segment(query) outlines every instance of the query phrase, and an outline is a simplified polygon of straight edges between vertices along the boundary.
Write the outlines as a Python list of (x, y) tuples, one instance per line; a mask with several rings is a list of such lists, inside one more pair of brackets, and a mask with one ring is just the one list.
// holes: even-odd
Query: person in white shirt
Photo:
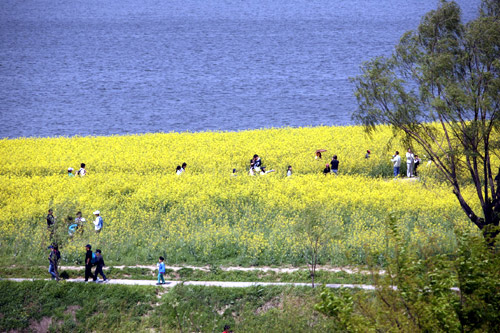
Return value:
[(101, 216), (100, 218), (100, 212), (101, 211), (97, 210), (93, 213), (96, 217), (96, 218), (93, 223), (94, 223), (95, 227), (95, 232), (98, 233), (102, 230), (103, 226), (103, 220)]
[(391, 160), (392, 163), (393, 161), (394, 177), (398, 177), (400, 169), (401, 162), (401, 158), (399, 155), (399, 151), (396, 151), (395, 155), (393, 155), (393, 157)]
[(406, 154), (407, 172), (407, 177), (410, 178), (413, 176), (414, 160), (414, 155), (409, 147)]
[(292, 166), (288, 166), (287, 173), (287, 177), (290, 177), (292, 174)]
[(177, 166), (176, 169), (176, 173), (177, 175), (181, 175), (183, 171), (182, 170), (181, 166)]
[(81, 163), (81, 168), (78, 170), (77, 175), (81, 176), (79, 177), (84, 177), (86, 174), (85, 163)]

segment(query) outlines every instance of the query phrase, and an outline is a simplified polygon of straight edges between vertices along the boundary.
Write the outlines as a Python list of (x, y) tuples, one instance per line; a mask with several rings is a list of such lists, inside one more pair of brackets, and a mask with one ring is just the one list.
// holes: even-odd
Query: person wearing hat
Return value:
[(91, 270), (92, 266), (92, 257), (93, 255), (91, 249), (91, 245), (89, 244), (86, 245), (85, 265), (85, 282), (88, 282), (89, 276), (93, 280), (95, 279), (94, 275), (93, 275)]
[(70, 177), (74, 177), (75, 175), (73, 174), (73, 170), (75, 170), (71, 167), (69, 168), (68, 169), (68, 176)]
[(58, 272), (58, 261), (60, 258), (60, 254), (58, 250), (58, 246), (54, 244), (48, 247), (51, 251), (48, 258), (49, 260), (49, 270), (48, 270), (51, 275), (53, 280), (59, 281), (60, 280)]
[(95, 227), (95, 232), (99, 234), (103, 227), (103, 220), (101, 216), (100, 218), (100, 212), (101, 211), (97, 210), (96, 211), (92, 213), (96, 216), (96, 218), (93, 223), (94, 223)]

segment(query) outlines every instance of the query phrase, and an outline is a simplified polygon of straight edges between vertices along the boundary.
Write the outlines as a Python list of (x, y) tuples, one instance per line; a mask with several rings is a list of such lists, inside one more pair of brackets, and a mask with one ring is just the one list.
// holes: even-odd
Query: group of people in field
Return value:
[[(85, 163), (81, 163), (80, 169), (76, 172), (76, 175), (83, 177), (87, 175), (87, 172)], [(68, 176), (71, 177), (75, 177), (75, 174), (73, 174), (74, 169), (71, 167), (69, 168), (68, 169)]]
[[(409, 147), (406, 153), (407, 176), (409, 178), (413, 177), (417, 177), (417, 167), (421, 164), (421, 160), (418, 155), (413, 153)], [(401, 161), (401, 156), (399, 155), (399, 151), (396, 151), (391, 160), (393, 164), (393, 169), (394, 177), (398, 177), (400, 173)]]
[[(76, 233), (83, 234), (86, 224), (86, 219), (82, 217), (82, 212), (78, 211), (75, 218), (68, 216), (66, 219), (66, 224), (68, 224), (68, 233), (70, 237), (74, 236)], [(103, 228), (104, 221), (99, 210), (95, 210), (93, 214), (95, 218), (93, 222), (94, 226), (94, 233), (100, 233)], [(47, 228), (50, 232), (52, 237), (55, 228), (57, 220), (54, 214), (53, 209), (49, 209), (46, 218), (47, 224)]]

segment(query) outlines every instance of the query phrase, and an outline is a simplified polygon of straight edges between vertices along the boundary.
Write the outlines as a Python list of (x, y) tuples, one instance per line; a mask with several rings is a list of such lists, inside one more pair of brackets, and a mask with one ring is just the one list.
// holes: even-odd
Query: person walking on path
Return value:
[(91, 271), (92, 267), (92, 260), (93, 254), (91, 250), (91, 245), (89, 244), (86, 245), (85, 265), (85, 282), (88, 282), (89, 277), (95, 280), (95, 278)]
[(101, 216), (100, 218), (100, 212), (101, 211), (97, 210), (93, 213), (96, 217), (96, 218), (93, 223), (94, 223), (95, 227), (95, 231), (96, 233), (100, 233), (103, 227), (103, 220)]
[(331, 172), (335, 174), (336, 175), (338, 175), (338, 172), (339, 162), (337, 158), (337, 155), (333, 155), (332, 159), (330, 163), (331, 163)]
[(410, 178), (413, 176), (414, 160), (414, 154), (412, 153), (410, 148), (409, 147), (406, 154), (407, 172), (407, 177)]
[(165, 268), (164, 259), (161, 255), (159, 258), (159, 262), (157, 263), (158, 271), (158, 280), (156, 284), (156, 285), (160, 285), (165, 284), (164, 276), (165, 272)]
[(53, 280), (59, 281), (60, 280), (58, 270), (58, 261), (60, 258), (60, 253), (59, 253), (57, 245), (52, 245), (47, 248), (51, 250), (51, 251), (48, 258), (49, 260), (49, 272), (51, 275)]
[(108, 282), (110, 280), (108, 280), (103, 272), (103, 268), (105, 265), (103, 258), (101, 254), (101, 250), (99, 249), (97, 249), (95, 254), (96, 258), (95, 262), (96, 266), (93, 281), (97, 282), (98, 280), (98, 275), (100, 274), (102, 277), (104, 282)]
[(395, 155), (393, 155), (393, 157), (391, 160), (392, 163), (393, 161), (393, 166), (394, 176), (395, 178), (398, 177), (400, 170), (401, 161), (401, 157), (399, 155), (399, 151), (396, 151)]
[(84, 177), (87, 173), (86, 169), (84, 168), (86, 167), (85, 163), (81, 163), (81, 168), (77, 171), (77, 175), (81, 176), (79, 177)]
[(72, 173), (74, 169), (71, 167), (69, 168), (68, 169), (68, 177), (71, 177), (69, 178), (76, 176)]

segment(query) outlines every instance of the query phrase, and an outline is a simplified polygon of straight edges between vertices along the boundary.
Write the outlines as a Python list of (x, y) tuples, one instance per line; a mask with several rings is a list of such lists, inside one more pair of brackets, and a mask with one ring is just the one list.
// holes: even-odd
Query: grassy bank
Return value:
[(334, 321), (315, 311), (313, 306), (319, 299), (319, 291), (308, 288), (279, 288), (275, 287), (222, 289), (216, 288), (177, 286), (167, 293), (163, 288), (120, 286), (116, 285), (74, 284), (47, 282), (26, 282), (20, 283), (0, 281), (0, 330), (49, 330), (53, 332), (97, 332), (122, 331), (149, 332), (153, 330), (168, 332), (219, 332), (228, 323), (235, 332), (277, 331), (282, 332), (322, 332), (335, 330)]
[[(260, 265), (305, 264), (309, 252), (308, 241), (303, 226), (309, 218), (307, 214), (313, 209), (327, 236), (321, 243), (319, 261), (335, 265), (366, 264), (370, 257), (383, 265), (389, 255), (386, 222), (389, 213), (397, 216), (401, 233), (416, 251), (430, 245), (435, 253), (449, 252), (456, 247), (454, 229), (473, 229), (464, 216), (450, 190), (435, 181), (433, 167), (422, 166), (420, 182), (392, 181), (390, 157), (394, 150), (404, 151), (405, 147), (391, 136), (390, 128), (385, 128), (368, 138), (360, 127), (319, 127), (313, 128), (259, 130), (231, 133), (178, 133), (131, 136), (0, 140), (0, 152), (4, 158), (0, 159), (0, 265), (45, 263), (46, 248), (50, 241), (45, 219), (48, 208), (53, 208), (58, 220), (54, 238), (60, 245), (64, 264), (82, 264), (84, 245), (89, 243), (102, 250), (108, 264), (154, 264), (161, 254), (169, 264), (211, 264)], [(93, 225), (88, 221), (83, 234), (69, 238), (67, 232), (68, 218), (80, 210), (89, 221), (97, 208), (104, 219), (104, 229), (99, 236), (91, 232)], [(266, 176), (252, 177), (246, 175), (246, 167), (255, 152), (262, 157), (264, 165), (277, 171)], [(320, 173), (333, 153), (340, 159), (340, 176), (325, 176)], [(87, 163), (88, 175), (84, 178), (68, 178), (65, 170), (70, 166), (77, 168), (80, 162)], [(329, 149), (323, 161), (314, 160), (314, 151), (319, 148)], [(175, 175), (175, 166), (185, 161), (188, 165), (186, 173), (180, 176)], [(293, 165), (294, 175), (286, 179), (285, 172), (287, 165)], [(474, 190), (465, 188), (465, 197), (474, 197)], [(370, 159), (363, 158), (367, 148), (373, 152)], [(232, 168), (238, 169), (238, 177), (230, 176)]]

